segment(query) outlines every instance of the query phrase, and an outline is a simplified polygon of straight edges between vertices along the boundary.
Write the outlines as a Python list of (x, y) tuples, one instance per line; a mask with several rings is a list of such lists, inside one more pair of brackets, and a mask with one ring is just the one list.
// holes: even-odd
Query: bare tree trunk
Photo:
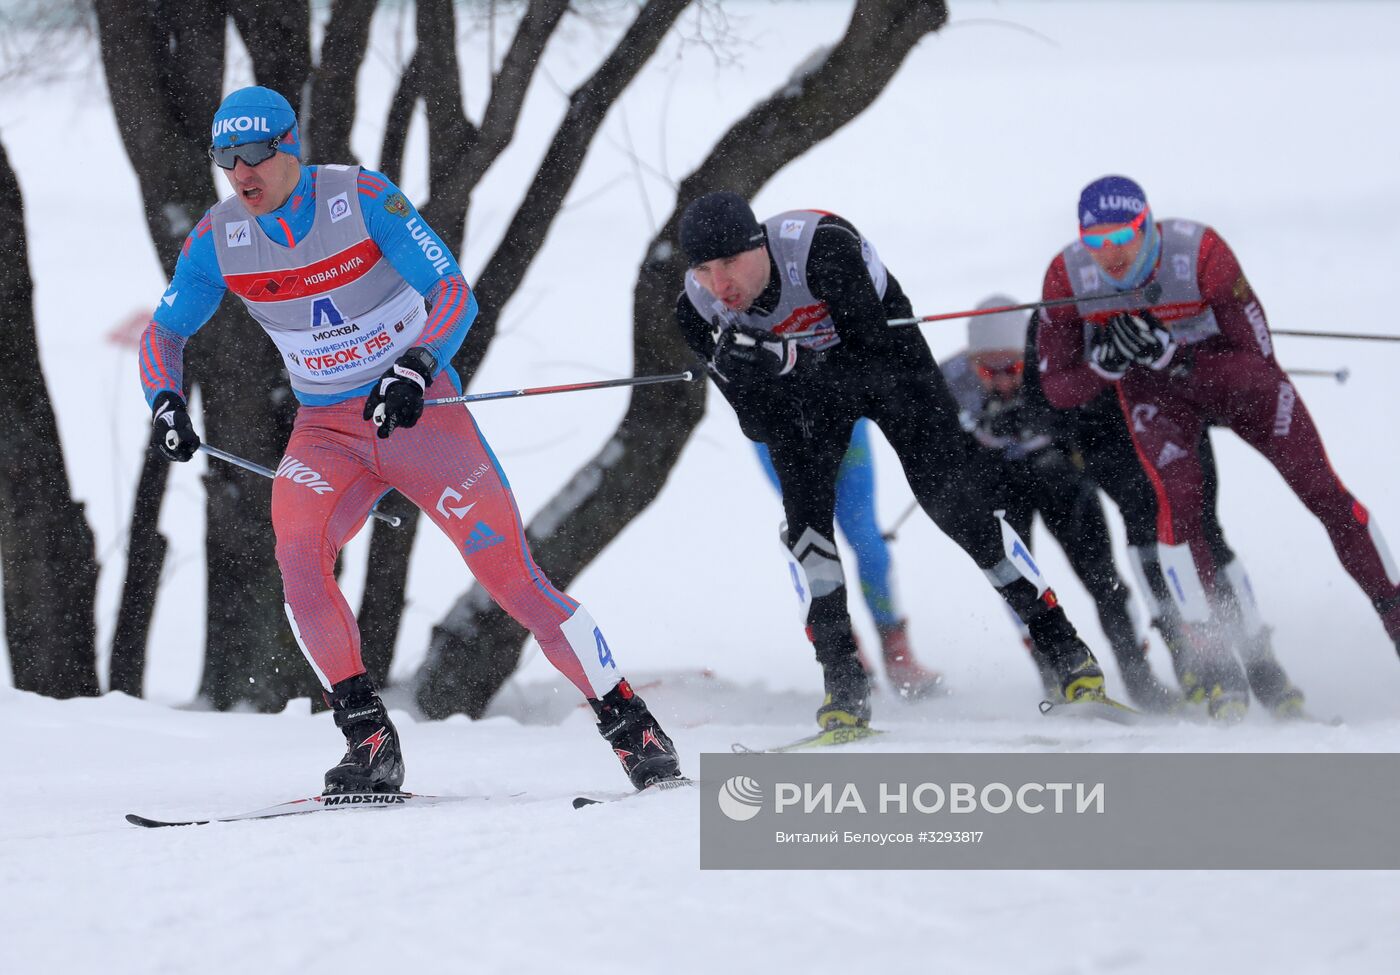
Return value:
[[(692, 357), (671, 320), (686, 268), (676, 240), (679, 215), (695, 196), (717, 189), (729, 189), (751, 198), (779, 169), (845, 125), (876, 100), (918, 41), (947, 21), (944, 3), (913, 0), (860, 0), (842, 40), (818, 62), (806, 67), (733, 126), (679, 190), (676, 207), (649, 248), (634, 291), (634, 366), (638, 373), (673, 370)], [(599, 453), (575, 475), (526, 529), (537, 563), (557, 585), (566, 586), (657, 496), (703, 411), (704, 386), (657, 385), (635, 389), (623, 421)], [(428, 657), (418, 675), (417, 699), (426, 715), (437, 717), (460, 711), (478, 717), (518, 664), (525, 632), (476, 586), (460, 599), (433, 632)]]
[(56, 697), (91, 696), (99, 694), (95, 648), (95, 595), (97, 572), (93, 538), (82, 505), (72, 498), (55, 418), (39, 361), (20, 187), (4, 150), (0, 146), (0, 251), (8, 257), (0, 266), (0, 325), (5, 339), (0, 345), (0, 399), (12, 406), (13, 416), (0, 440), (0, 572), (3, 576), (5, 631), (15, 688)]
[(111, 648), (109, 667), (109, 690), (122, 692), (135, 697), (143, 697), (147, 639), (168, 543), (155, 527), (168, 481), (169, 463), (149, 442), (133, 504), (127, 554), (128, 569), (125, 576)]
[[(229, 2), (228, 11), (251, 56), (256, 83), (280, 93), (297, 109), (301, 127), (306, 130), (309, 119), (302, 118), (303, 94), (309, 95), (311, 72), (310, 12), (309, 0), (277, 0), (277, 2)], [(350, 54), (347, 69), (353, 71), (363, 57)]]
[(303, 118), (314, 132), (316, 142), (310, 148), (315, 160), (347, 164), (356, 162), (349, 143), (356, 107), (358, 69), (361, 65), (368, 45), (370, 27), (377, 0), (333, 0), (330, 17), (322, 42), (319, 61), (312, 78), (309, 111)]
[[(209, 123), (221, 98), (228, 5), (222, 0), (96, 0), (104, 67), (121, 136), (141, 187), (150, 232), (167, 275), (172, 274), (184, 238), (213, 200), (207, 155)], [(308, 692), (312, 677), (299, 657), (281, 611), (282, 596), (269, 517), (270, 486), (260, 478), (220, 463), (211, 463), (206, 479), (208, 592), (205, 672), (200, 693), (220, 708), (246, 701), (263, 710), (280, 707), (290, 696)], [(236, 304), (229, 304), (187, 346), (186, 375), (200, 388), (205, 436), (220, 447), (274, 467), (287, 439), (295, 406), (279, 356)], [(153, 598), (166, 544), (155, 532), (166, 471), (157, 463), (145, 464), (132, 522), (128, 574), (117, 631), (125, 685), (139, 687)], [(309, 8), (306, 0), (281, 4), (241, 5), (232, 14), (251, 51), (259, 82), (282, 92), (295, 104), (303, 103), (310, 71)]]
[[(199, 695), (221, 711), (245, 702), (262, 711), (279, 711), (291, 698), (311, 695), (318, 686), (285, 621), (281, 575), (275, 559), (275, 538), (270, 521), (271, 481), (229, 464), (211, 461), (204, 479), (206, 491), (206, 563), (207, 585), (205, 660)], [(238, 302), (230, 299), (188, 346), (187, 365), (199, 384), (205, 437), (225, 450), (275, 469), (290, 435), (297, 406), (279, 353)], [(254, 58), (256, 80), (297, 104), (310, 76), (309, 8), (301, 3), (233, 5), (233, 18)]]
[[(165, 274), (172, 275), (183, 238), (214, 199), (207, 174), (208, 121), (217, 107), (222, 79), (224, 47), (224, 3), (214, 0), (158, 5), (124, 0), (96, 0), (103, 65), (119, 131), (141, 188), (148, 229)], [(128, 530), (127, 567), (112, 648), (112, 688), (136, 695), (141, 693), (149, 628), (168, 544), (157, 528), (168, 475), (168, 463), (147, 448)]]

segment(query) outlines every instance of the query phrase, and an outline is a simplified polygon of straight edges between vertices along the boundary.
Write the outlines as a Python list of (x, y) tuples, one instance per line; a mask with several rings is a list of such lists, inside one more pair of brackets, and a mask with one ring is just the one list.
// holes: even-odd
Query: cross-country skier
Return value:
[(161, 452), (172, 461), (190, 461), (200, 444), (183, 399), (183, 348), (231, 289), (280, 349), (300, 409), (273, 487), (272, 516), (288, 620), (329, 701), (348, 745), (343, 760), (325, 775), (325, 792), (398, 790), (405, 768), (397, 733), (362, 664), (357, 622), (334, 577), (335, 555), (362, 526), (372, 505), (392, 487), (407, 496), (452, 540), (469, 568), (496, 601), (535, 636), (551, 662), (587, 697), (598, 716), (599, 728), (637, 788), (679, 774), (676, 749), (620, 673), (615, 656), (588, 611), (548, 581), (533, 561), (507, 479), (464, 404), (424, 410), (424, 391), (435, 383), (460, 393), (462, 384), (450, 363), (477, 311), (476, 301), (451, 252), (388, 178), (356, 166), (301, 166), (296, 114), (282, 94), (252, 86), (228, 95), (213, 118), (210, 154), (235, 191), (200, 219), (183, 246), (174, 277), (141, 341), (140, 374)]
[[(888, 544), (880, 530), (876, 513), (874, 465), (867, 420), (861, 419), (854, 424), (850, 445), (840, 465), (835, 488), (835, 520), (855, 553), (861, 591), (876, 626), (886, 675), (895, 691), (904, 699), (914, 700), (938, 693), (942, 684), (942, 675), (919, 664), (909, 644), (907, 618), (901, 613), (894, 585), (894, 567)], [(753, 444), (764, 470), (775, 487), (781, 492), (781, 486), (767, 447), (760, 441)], [(870, 665), (861, 657), (868, 671)]]
[[(1157, 497), (1140, 461), (1114, 388), (1106, 389), (1085, 405), (1056, 411), (1045, 399), (1038, 368), (1026, 372), (1022, 392), (1028, 409), (1043, 417), (1056, 438), (1083, 466), (1084, 472), (1114, 501), (1125, 524), (1129, 559), (1151, 613), (1151, 625), (1159, 631), (1170, 652), (1177, 678), (1192, 705), (1207, 705), (1206, 690), (1192, 669), (1194, 655), (1178, 608), (1162, 572), (1157, 549)], [(1303, 717), (1304, 695), (1289, 679), (1272, 650), (1272, 628), (1265, 623), (1246, 569), (1226, 540), (1218, 518), (1218, 476), (1209, 431), (1203, 428), (1196, 450), (1202, 473), (1202, 529), (1217, 568), (1214, 592), (1230, 629), (1230, 640), (1241, 660), (1248, 662), (1243, 675), (1257, 699), (1278, 719)], [(1036, 314), (1027, 333), (1026, 362), (1039, 362), (1037, 338), (1040, 316)], [(1221, 666), (1237, 672), (1238, 662), (1226, 660)]]
[(870, 243), (842, 217), (813, 210), (785, 211), (759, 224), (745, 199), (730, 191), (698, 197), (683, 213), (679, 237), (690, 266), (677, 307), (678, 326), (735, 410), (745, 435), (768, 446), (781, 486), (786, 519), (785, 542), (801, 572), (800, 589), (809, 599), (806, 628), (824, 673), (825, 698), (816, 715), (822, 728), (866, 725), (870, 717), (869, 678), (859, 662), (847, 607), (845, 578), (833, 538), (836, 478), (857, 419), (872, 418), (892, 445), (923, 509), (970, 555), (1029, 630), (1032, 640), (1059, 676), (1061, 693), (1069, 701), (1104, 698), (1103, 675), (1014, 531), (995, 517), (986, 499), (969, 490), (970, 442), (958, 424), (956, 407), (922, 336), (916, 330), (888, 328), (886, 319), (911, 315), (909, 301)]
[[(1327, 531), (1344, 567), (1370, 598), (1392, 641), (1400, 641), (1400, 576), (1371, 514), (1345, 487), (1330, 466), (1317, 429), (1291, 382), (1274, 358), (1270, 331), (1261, 305), (1231, 250), (1212, 228), (1183, 218), (1157, 221), (1139, 184), (1124, 176), (1104, 176), (1082, 191), (1078, 209), (1080, 236), (1051, 261), (1043, 288), (1045, 299), (1078, 298), (1079, 302), (1046, 310), (1039, 332), (1040, 370), (1045, 395), (1055, 407), (1079, 406), (1115, 386), (1140, 460), (1157, 493), (1159, 562), (1183, 617), (1196, 663), (1190, 668), (1216, 716), (1236, 716), (1246, 707), (1248, 687), (1231, 662), (1227, 645), (1232, 631), (1215, 585), (1220, 569), (1202, 524), (1204, 476), (1196, 447), (1207, 424), (1227, 426), (1267, 458)], [(1155, 282), (1162, 291), (1150, 304), (1138, 289)]]
[[(1018, 535), (1031, 546), (1033, 521), (1038, 512), (1048, 531), (1062, 547), (1074, 571), (1095, 603), (1099, 620), (1112, 649), (1130, 699), (1146, 711), (1165, 711), (1178, 699), (1156, 679), (1146, 656), (1147, 645), (1131, 609), (1131, 593), (1121, 579), (1114, 563), (1109, 531), (1096, 483), (1082, 470), (1082, 460), (1056, 427), (1050, 408), (1026, 395), (1023, 381), (1029, 312), (1006, 311), (968, 318), (968, 347), (940, 365), (960, 410), (960, 418), (980, 448), (977, 468), (982, 487)], [(978, 311), (1016, 305), (1013, 298), (995, 294), (978, 305)], [(1037, 659), (1048, 694), (1054, 687), (1054, 673)]]

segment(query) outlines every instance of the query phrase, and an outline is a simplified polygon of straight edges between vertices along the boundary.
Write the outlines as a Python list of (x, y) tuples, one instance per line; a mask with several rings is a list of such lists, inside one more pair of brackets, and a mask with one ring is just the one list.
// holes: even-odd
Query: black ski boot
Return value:
[(641, 790), (661, 780), (681, 777), (677, 752), (671, 740), (661, 728), (641, 698), (636, 695), (624, 679), (602, 698), (588, 701), (597, 715), (599, 732), (609, 743), (635, 788)]
[(1199, 654), (1178, 669), (1178, 677), (1187, 704), (1204, 705), (1208, 718), (1224, 723), (1236, 723), (1243, 720), (1248, 710), (1249, 686), (1245, 673), (1232, 654), (1216, 653), (1209, 655)]
[(1245, 666), (1249, 686), (1255, 697), (1276, 718), (1282, 720), (1294, 720), (1305, 717), (1303, 692), (1292, 683), (1272, 652), (1269, 628), (1265, 628), (1252, 639), (1245, 659), (1251, 661)]
[(334, 711), (335, 722), (347, 739), (347, 750), (340, 763), (325, 774), (324, 794), (399, 791), (404, 779), (405, 768), (397, 732), (367, 675), (361, 674), (336, 684), (326, 699)]
[(1152, 671), (1144, 655), (1139, 658), (1120, 661), (1120, 671), (1128, 697), (1134, 706), (1145, 712), (1159, 714), (1171, 713), (1182, 705), (1182, 696), (1162, 683)]
[(1245, 673), (1232, 652), (1215, 641), (1210, 641), (1202, 632), (1194, 631), (1174, 613), (1154, 620), (1152, 624), (1160, 630), (1171, 654), (1173, 669), (1182, 691), (1184, 703), (1203, 708), (1210, 719), (1224, 723), (1233, 723), (1243, 720), (1248, 709), (1249, 688)]
[(1059, 698), (1063, 702), (1090, 701), (1107, 702), (1103, 673), (1092, 653), (1084, 643), (1076, 638), (1047, 652), (1042, 651), (1043, 656), (1057, 677)]
[(871, 717), (869, 676), (855, 654), (823, 664), (825, 693), (823, 704), (816, 713), (817, 722), (824, 731), (842, 727), (863, 727), (868, 725)]

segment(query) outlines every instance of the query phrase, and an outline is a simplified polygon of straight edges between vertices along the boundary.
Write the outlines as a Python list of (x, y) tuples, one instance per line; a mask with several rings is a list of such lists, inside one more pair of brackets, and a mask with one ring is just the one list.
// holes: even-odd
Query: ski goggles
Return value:
[(1097, 250), (1108, 244), (1119, 246), (1127, 245), (1141, 232), (1149, 213), (1149, 208), (1144, 208), (1130, 223), (1115, 230), (1104, 233), (1087, 233), (1081, 232), (1081, 240), (1087, 247)]
[(1013, 377), (1019, 377), (1023, 375), (1024, 369), (1024, 360), (1019, 360), (1003, 365), (997, 366), (980, 364), (976, 366), (977, 375), (985, 382), (989, 382), (998, 376)]
[(250, 142), (232, 146), (223, 147), (211, 146), (208, 151), (210, 159), (221, 169), (232, 170), (240, 160), (250, 167), (254, 167), (266, 161), (275, 155), (280, 144), (280, 136), (267, 141)]

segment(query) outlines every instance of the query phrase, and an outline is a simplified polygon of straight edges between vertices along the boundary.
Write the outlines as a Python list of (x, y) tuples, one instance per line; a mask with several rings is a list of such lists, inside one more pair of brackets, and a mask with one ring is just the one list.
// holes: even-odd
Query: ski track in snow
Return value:
[[(204, 592), (202, 458), (174, 470), (161, 524), (171, 545), (152, 638), (145, 703), (120, 696), (60, 703), (14, 692), (0, 656), (0, 726), (11, 790), (0, 838), (0, 967), (7, 973), (295, 972), (330, 966), (487, 972), (987, 972), (991, 973), (1392, 972), (1400, 945), (1395, 878), (1366, 872), (700, 872), (695, 791), (576, 811), (567, 800), (626, 784), (584, 710), (534, 647), (485, 720), (414, 721), (402, 690), (387, 695), (406, 744), (409, 789), (496, 796), (486, 803), (148, 831), (126, 825), (123, 813), (176, 818), (243, 811), (312, 793), (341, 749), (330, 719), (297, 702), (277, 716), (184, 711), (199, 685)], [(1208, 220), (1236, 250), (1275, 327), (1394, 331), (1386, 296), (1400, 249), (1399, 139), (1375, 100), (1400, 90), (1400, 7), (1357, 3), (952, 3), (953, 27), (922, 43), (871, 110), (775, 177), (754, 202), (760, 214), (813, 205), (848, 215), (873, 241), (922, 314), (969, 307), (996, 290), (1033, 298), (1048, 262), (1075, 230), (1073, 202), (1086, 180), (1114, 170), (1139, 177), (1160, 214)], [(1324, 535), (1266, 464), (1228, 435), (1217, 435), (1224, 525), (1250, 571), (1282, 659), (1320, 717), (1346, 716), (1346, 727), (1278, 726), (1256, 713), (1240, 728), (1118, 726), (1049, 721), (1035, 714), (1037, 681), (995, 597), (965, 557), (920, 516), (902, 527), (894, 552), (916, 652), (949, 675), (950, 697), (913, 708), (879, 699), (876, 723), (899, 734), (850, 748), (877, 751), (1393, 751), (1400, 747), (1400, 667), (1365, 599), (1340, 569)], [(612, 647), (672, 732), (693, 775), (701, 752), (780, 743), (811, 731), (819, 674), (801, 637), (773, 532), (782, 514), (729, 410), (711, 390), (709, 411), (660, 498), (570, 588), (606, 629)], [(107, 647), (121, 583), (125, 524), (148, 422), (132, 352), (103, 338), (135, 309), (149, 309), (165, 288), (93, 54), (91, 70), (47, 88), (8, 83), (0, 92), (1, 134), (24, 193), (40, 346), (74, 487), (98, 538), (100, 646)], [(668, 42), (612, 114), (477, 378), (473, 392), (630, 373), (630, 308), (637, 261), (653, 230), (624, 147), (636, 146), (651, 213), (667, 214), (675, 191), (646, 167), (683, 177), (738, 114), (843, 29), (849, 4), (725, 2), (748, 45), (728, 67)], [(1400, 546), (1393, 347), (1277, 338), (1284, 365), (1352, 368), (1351, 382), (1298, 381), (1339, 473)], [(626, 393), (590, 393), (482, 406), (475, 412), (530, 518), (603, 443), (626, 408)], [(475, 196), (462, 265), (473, 280), (496, 243), (563, 110), (561, 96), (594, 68), (598, 35), (567, 19), (511, 147)], [(466, 576), (451, 545), (420, 532), (394, 677), (407, 679)], [(391, 11), (379, 18), (361, 82), (355, 149), (373, 166), (397, 52)], [(1039, 533), (1037, 559), (1092, 645), (1107, 656), (1087, 598), (1054, 545)], [(910, 497), (889, 449), (876, 437), (880, 509), (887, 525)], [(424, 200), (425, 134), (415, 123), (405, 161), (405, 192)], [(346, 593), (357, 602), (367, 544), (364, 533), (347, 549)], [(924, 330), (940, 359), (964, 344), (958, 322)], [(480, 117), (484, 59), (463, 55), (471, 113)], [(863, 606), (852, 609), (867, 649), (876, 646)], [(250, 81), (246, 58), (230, 72), (234, 85)]]

